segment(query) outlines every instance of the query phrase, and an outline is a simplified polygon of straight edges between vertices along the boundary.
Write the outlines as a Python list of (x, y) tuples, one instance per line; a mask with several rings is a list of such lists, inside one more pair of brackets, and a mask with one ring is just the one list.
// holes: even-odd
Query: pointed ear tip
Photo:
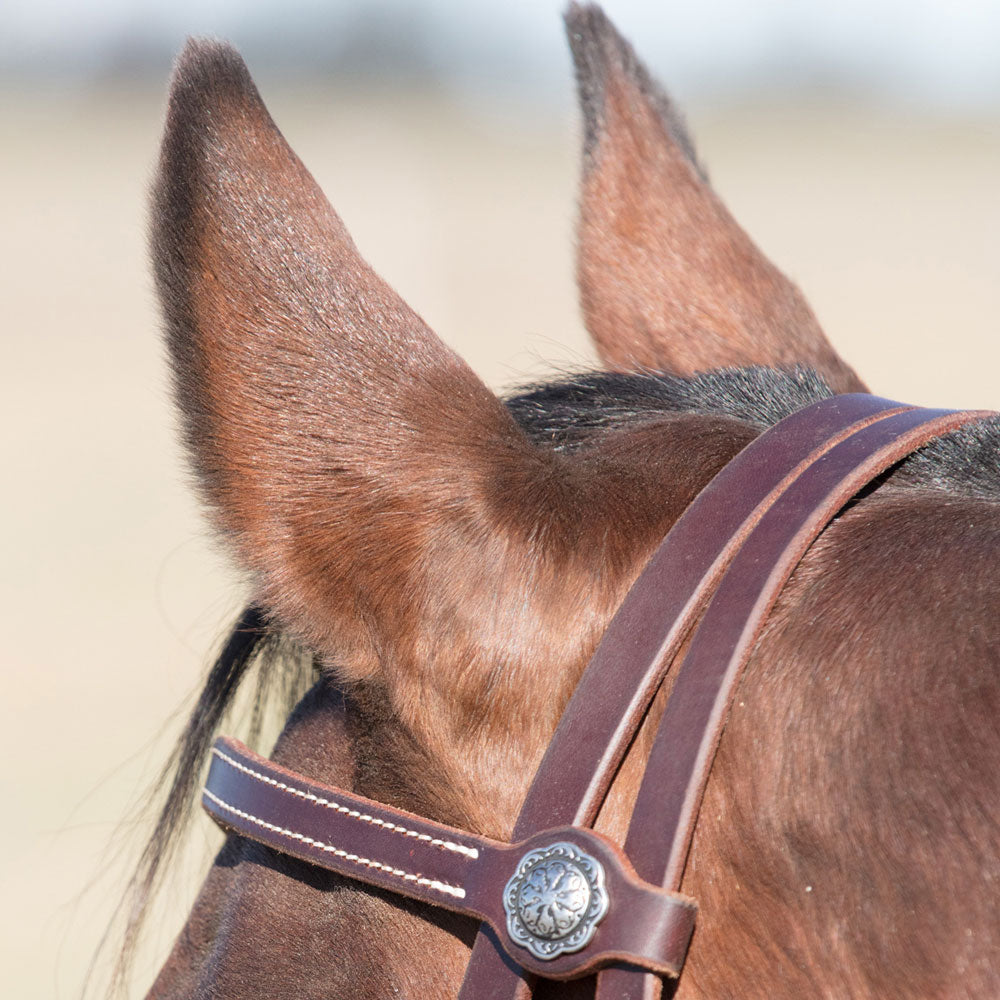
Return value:
[(653, 80), (632, 46), (622, 35), (600, 6), (590, 3), (580, 4), (573, 2), (564, 14), (567, 36), (574, 64), (580, 100), (585, 117), (598, 119), (605, 97), (605, 92), (610, 80), (617, 77), (629, 81), (645, 95), (652, 98), (658, 105), (666, 106), (669, 102)]
[(693, 141), (682, 116), (667, 93), (651, 74), (632, 46), (619, 32), (611, 20), (597, 4), (571, 2), (564, 15), (567, 35), (575, 67), (578, 96), (583, 116), (584, 130), (584, 160), (589, 167), (607, 124), (604, 119), (608, 89), (612, 80), (619, 80), (634, 91), (659, 119), (670, 141), (677, 145), (702, 179), (707, 181), (707, 173), (698, 158)]
[(578, 3), (573, 0), (564, 12), (564, 24), (573, 57), (579, 71), (586, 66), (593, 72), (602, 64), (607, 62), (612, 52), (619, 52), (625, 43), (612, 22), (599, 5), (591, 3)]
[(245, 63), (235, 48), (224, 42), (207, 38), (188, 38), (176, 59), (171, 79), (158, 168), (151, 184), (149, 230), (154, 271), (160, 281), (173, 267), (196, 198), (195, 194), (207, 154), (208, 125), (224, 103), (245, 105), (256, 92)]
[(610, 20), (600, 5), (596, 3), (585, 2), (581, 3), (576, 0), (571, 0), (563, 15), (565, 24), (568, 31), (578, 30), (591, 31), (600, 28), (615, 30)]
[(186, 97), (201, 97), (223, 94), (253, 94), (255, 89), (245, 62), (236, 49), (228, 43), (214, 39), (189, 37), (176, 60), (170, 86), (171, 102), (183, 101)]

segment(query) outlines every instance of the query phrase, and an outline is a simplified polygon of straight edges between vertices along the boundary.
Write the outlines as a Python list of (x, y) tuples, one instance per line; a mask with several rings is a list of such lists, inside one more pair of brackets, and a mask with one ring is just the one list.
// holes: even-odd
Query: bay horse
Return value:
[[(566, 17), (584, 119), (578, 270), (583, 314), (606, 370), (562, 378), (499, 400), (362, 259), (337, 215), (271, 120), (240, 57), (227, 45), (189, 42), (176, 67), (152, 206), (152, 254), (187, 445), (207, 511), (250, 580), (252, 605), (213, 670), (177, 755), (171, 794), (137, 877), (141, 911), (218, 720), (254, 655), (280, 635), (294, 641), (315, 667), (316, 683), (291, 714), (272, 756), (281, 765), (443, 823), (505, 841), (560, 714), (607, 624), (658, 543), (715, 472), (768, 426), (817, 399), (865, 388), (830, 345), (801, 294), (757, 249), (714, 194), (680, 115), (599, 8), (571, 5)], [(711, 772), (682, 889), (700, 901), (701, 915), (683, 978), (665, 990), (678, 998), (994, 998), (1000, 995), (1000, 505), (1000, 422), (988, 420), (949, 434), (894, 467), (842, 510), (795, 571), (753, 652)], [(154, 999), (455, 997), (478, 925), (472, 921), (328, 874), (237, 836), (229, 836), (149, 997)], [(621, 843), (665, 694), (662, 690), (617, 775), (595, 826)], [(589, 997), (593, 983), (541, 984), (537, 996)]]

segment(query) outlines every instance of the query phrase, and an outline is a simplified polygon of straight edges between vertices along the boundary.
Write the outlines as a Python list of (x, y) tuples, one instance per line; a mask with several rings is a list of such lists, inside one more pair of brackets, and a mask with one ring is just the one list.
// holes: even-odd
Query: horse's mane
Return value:
[[(164, 767), (147, 794), (147, 808), (159, 803), (157, 817), (112, 922), (123, 921), (124, 926), (110, 984), (109, 995), (124, 991), (141, 932), (152, 909), (156, 893), (167, 865), (174, 857), (195, 807), (196, 791), (205, 768), (211, 744), (223, 724), (230, 719), (237, 698), (252, 676), (257, 675), (245, 730), (248, 743), (258, 744), (267, 712), (287, 717), (319, 673), (314, 657), (269, 625), (264, 612), (251, 604), (239, 615), (208, 673), (181, 734)], [(111, 939), (110, 928), (101, 945)], [(84, 992), (89, 992), (89, 979)]]
[[(685, 377), (655, 373), (587, 372), (523, 388), (504, 401), (517, 421), (534, 441), (564, 452), (586, 445), (598, 434), (673, 413), (727, 416), (764, 429), (811, 403), (834, 394), (825, 381), (810, 368), (796, 368), (788, 371), (759, 367), (716, 370)], [(894, 486), (942, 490), (957, 496), (986, 500), (1000, 499), (1000, 417), (994, 417), (943, 435), (902, 461), (888, 476)]]
[[(504, 403), (525, 432), (537, 445), (568, 453), (584, 447), (605, 433), (672, 414), (700, 414), (729, 417), (764, 429), (817, 399), (833, 395), (827, 383), (811, 369), (780, 370), (750, 367), (712, 371), (687, 377), (657, 373), (580, 373), (524, 387), (505, 398)], [(313, 657), (270, 626), (263, 610), (250, 606), (243, 612), (208, 674), (184, 730), (152, 792), (161, 802), (158, 815), (133, 875), (119, 914), (126, 924), (114, 974), (114, 986), (124, 987), (137, 941), (161, 877), (175, 850), (190, 816), (212, 742), (247, 678), (256, 672), (257, 679), (246, 740), (252, 744), (259, 738), (264, 710), (287, 716), (320, 671)], [(1000, 416), (942, 436), (886, 474), (894, 487), (942, 490), (952, 494), (986, 500), (1000, 500)]]

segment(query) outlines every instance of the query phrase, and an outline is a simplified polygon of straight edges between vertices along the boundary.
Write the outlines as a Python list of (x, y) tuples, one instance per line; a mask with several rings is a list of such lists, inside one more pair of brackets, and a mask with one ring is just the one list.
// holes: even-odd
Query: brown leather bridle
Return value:
[[(345, 791), (315, 783), (252, 753), (234, 739), (217, 740), (203, 797), (203, 806), (222, 827), (342, 875), (479, 919), (481, 923), (459, 1000), (516, 1000), (530, 995), (533, 976), (564, 980), (598, 972), (596, 1000), (658, 996), (661, 976), (679, 977), (694, 927), (696, 903), (679, 891), (703, 793), (736, 684), (777, 596), (810, 545), (851, 498), (881, 473), (934, 438), (989, 414), (918, 409), (860, 393), (827, 398), (793, 414), (750, 443), (705, 487), (665, 538), (615, 614), (567, 707), (522, 806), (510, 844), (454, 829)], [(683, 641), (691, 641), (675, 679), (642, 781), (623, 848), (590, 829), (615, 772)]]

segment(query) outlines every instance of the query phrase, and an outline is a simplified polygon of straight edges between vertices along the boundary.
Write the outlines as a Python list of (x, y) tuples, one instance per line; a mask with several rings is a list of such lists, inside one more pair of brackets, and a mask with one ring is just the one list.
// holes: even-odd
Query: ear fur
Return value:
[(802, 364), (816, 368), (837, 391), (856, 391), (864, 387), (852, 370), (835, 354), (798, 289), (763, 256), (729, 214), (708, 183), (682, 119), (624, 39), (598, 7), (572, 4), (565, 17), (584, 118), (583, 180), (579, 232), (578, 274), (585, 319), (603, 360), (616, 370), (657, 369), (685, 374), (718, 367), (757, 364), (786, 367)]
[[(366, 677), (420, 639), (408, 626), (433, 596), (439, 616), (468, 601), (454, 592), (470, 559), (488, 566), (511, 535), (509, 510), (505, 534), (498, 528), (503, 502), (546, 465), (497, 399), (362, 260), (339, 218), (275, 126), (237, 53), (226, 45), (191, 41), (180, 57), (172, 85), (161, 159), (152, 199), (152, 253), (188, 447), (207, 506), (253, 578), (257, 599), (283, 624), (352, 678)], [(455, 632), (442, 626), (442, 643)]]

